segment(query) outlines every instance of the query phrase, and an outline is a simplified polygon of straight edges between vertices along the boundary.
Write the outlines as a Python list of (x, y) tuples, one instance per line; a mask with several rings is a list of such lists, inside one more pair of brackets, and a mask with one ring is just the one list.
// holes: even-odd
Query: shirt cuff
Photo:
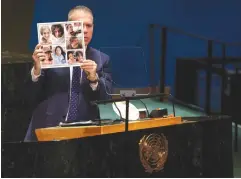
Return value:
[(96, 83), (90, 83), (90, 87), (91, 87), (93, 91), (97, 91), (96, 90), (98, 86), (98, 82)]
[(32, 80), (33, 82), (37, 82), (39, 77), (41, 76), (41, 72), (39, 75), (35, 75), (34, 72), (34, 66), (31, 71)]
[[(90, 87), (91, 87), (93, 91), (96, 91), (98, 86), (98, 81), (95, 83), (90, 83)], [(98, 73), (96, 73), (97, 79), (99, 79)]]

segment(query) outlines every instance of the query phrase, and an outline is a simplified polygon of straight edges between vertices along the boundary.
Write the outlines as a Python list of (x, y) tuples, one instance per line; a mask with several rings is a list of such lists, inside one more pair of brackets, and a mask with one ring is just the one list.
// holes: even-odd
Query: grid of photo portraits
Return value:
[(45, 54), (45, 59), (41, 61), (41, 68), (56, 68), (60, 67), (79, 66), (82, 61), (86, 59), (84, 39), (83, 25), (83, 21), (69, 21), (65, 22), (61, 22), (39, 23), (37, 24), (38, 34), (38, 38), (39, 44), (42, 44), (41, 48), (42, 48)]

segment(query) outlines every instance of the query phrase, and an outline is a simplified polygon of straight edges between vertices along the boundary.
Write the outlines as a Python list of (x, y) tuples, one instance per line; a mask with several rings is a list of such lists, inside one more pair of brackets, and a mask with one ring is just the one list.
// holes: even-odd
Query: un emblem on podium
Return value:
[(147, 136), (143, 136), (139, 143), (139, 153), (141, 162), (147, 173), (157, 172), (163, 169), (164, 165), (167, 160), (168, 154), (168, 142), (166, 138), (162, 133), (161, 135), (155, 134), (151, 134)]

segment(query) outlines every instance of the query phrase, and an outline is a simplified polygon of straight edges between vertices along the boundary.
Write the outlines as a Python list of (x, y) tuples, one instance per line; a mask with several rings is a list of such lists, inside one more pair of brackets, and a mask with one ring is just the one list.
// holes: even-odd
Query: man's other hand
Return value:
[(93, 61), (88, 59), (86, 60), (85, 60), (81, 63), (80, 68), (84, 70), (87, 75), (87, 77), (90, 81), (94, 81), (97, 80), (97, 76), (96, 72), (97, 68), (97, 64)]

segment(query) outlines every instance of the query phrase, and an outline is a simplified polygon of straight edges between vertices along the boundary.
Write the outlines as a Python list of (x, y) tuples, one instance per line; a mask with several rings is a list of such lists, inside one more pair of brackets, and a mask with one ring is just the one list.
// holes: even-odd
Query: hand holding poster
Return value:
[(79, 66), (82, 61), (86, 59), (85, 50), (84, 38), (83, 25), (83, 21), (69, 21), (65, 22), (39, 23), (37, 24), (38, 34), (38, 39), (39, 43), (45, 54), (45, 58), (41, 62), (41, 68), (56, 68), (60, 67)]

